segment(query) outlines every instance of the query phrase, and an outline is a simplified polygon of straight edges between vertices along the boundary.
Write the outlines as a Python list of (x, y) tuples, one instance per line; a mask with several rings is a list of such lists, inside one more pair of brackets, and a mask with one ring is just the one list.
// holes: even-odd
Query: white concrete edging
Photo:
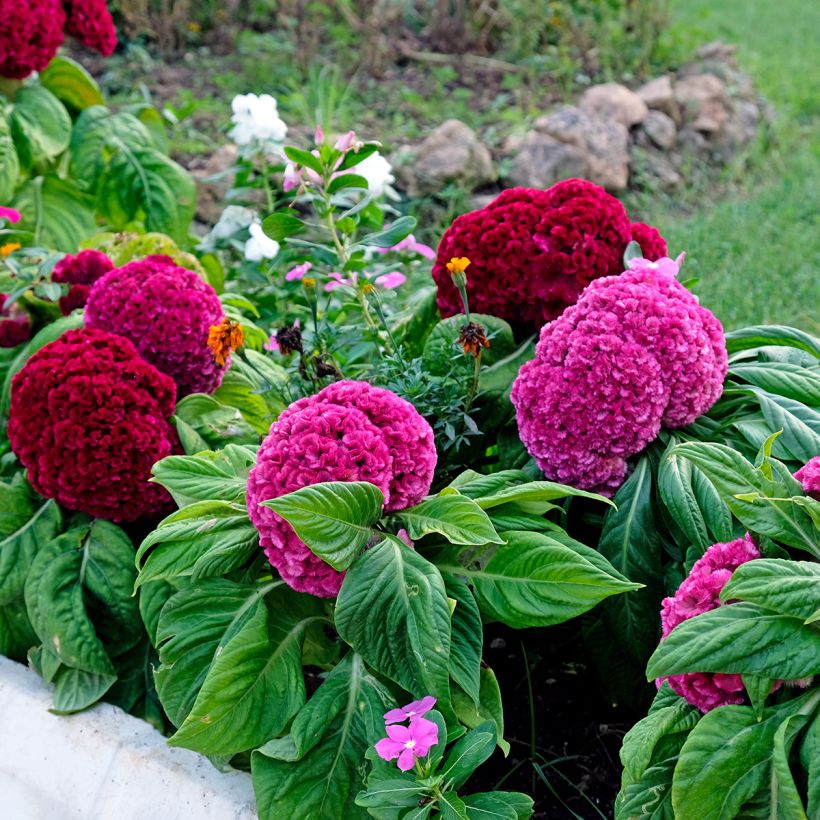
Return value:
[(46, 685), (32, 670), (0, 656), (0, 816), (6, 820), (209, 820), (257, 820), (250, 775), (239, 771), (219, 772), (208, 759), (191, 751), (168, 747), (163, 736), (150, 725), (109, 704), (99, 704), (85, 712), (69, 716), (57, 716), (50, 713), (51, 695)]

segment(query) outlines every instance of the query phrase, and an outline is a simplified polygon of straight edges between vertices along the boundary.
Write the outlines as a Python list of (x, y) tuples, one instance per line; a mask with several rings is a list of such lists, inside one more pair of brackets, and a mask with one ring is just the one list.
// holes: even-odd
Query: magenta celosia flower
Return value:
[(312, 263), (308, 262), (304, 262), (289, 270), (285, 275), (285, 280), (288, 281), (300, 280), (312, 269)]
[(402, 272), (394, 271), (389, 273), (380, 275), (374, 280), (376, 284), (388, 290), (397, 288), (406, 282), (407, 277)]
[(656, 228), (640, 222), (631, 224), (631, 240), (638, 243), (645, 258), (652, 260), (656, 260), (667, 255), (667, 243)]
[(800, 482), (805, 493), (820, 502), (820, 456), (815, 456), (794, 474), (794, 478)]
[(390, 761), (397, 758), (397, 765), (400, 770), (406, 772), (413, 768), (416, 759), (426, 756), (430, 750), (438, 741), (438, 728), (437, 724), (424, 718), (418, 718), (410, 722), (410, 726), (394, 725), (386, 726), (387, 737), (377, 742), (375, 748), (378, 754), (383, 760)]
[(640, 451), (656, 437), (661, 427), (683, 427), (708, 410), (721, 394), (727, 367), (727, 354), (721, 324), (678, 282), (665, 270), (643, 267), (592, 282), (576, 304), (542, 329), (535, 359), (522, 366), (511, 393), (522, 441), (548, 478), (611, 496), (627, 475), (627, 459)]
[(64, 508), (115, 521), (129, 521), (159, 514), (170, 508), (171, 499), (165, 489), (150, 482), (152, 464), (181, 449), (175, 430), (170, 422), (175, 402), (174, 382), (142, 359), (129, 340), (93, 328), (69, 331), (34, 354), (12, 381), (8, 434), (10, 446), (28, 472), (28, 479), (37, 492), (58, 502)]
[[(737, 567), (746, 562), (760, 557), (759, 551), (748, 532), (744, 537), (731, 542), (712, 545), (693, 566), (689, 575), (681, 584), (674, 596), (665, 598), (661, 604), (662, 640), (679, 624), (693, 617), (721, 606), (720, 593)], [(705, 712), (722, 705), (743, 703), (745, 690), (740, 675), (730, 674), (693, 672), (661, 678), (656, 681), (658, 687), (666, 679), (674, 691), (683, 697), (690, 703)]]
[(6, 219), (11, 223), (16, 223), (20, 221), (21, 217), (21, 213), (17, 210), (12, 208), (4, 207), (0, 207), (0, 218)]
[(68, 15), (65, 28), (67, 32), (75, 37), (88, 48), (95, 50), (104, 56), (110, 56), (115, 50), (117, 43), (116, 30), (105, 0), (68, 0), (65, 4)]
[(0, 348), (10, 348), (15, 347), (29, 340), (31, 336), (31, 320), (27, 312), (16, 302), (6, 308), (5, 303), (8, 294), (0, 294)]
[(74, 310), (85, 306), (91, 286), (100, 278), (114, 268), (114, 264), (107, 255), (97, 250), (82, 250), (75, 256), (68, 255), (58, 262), (54, 268), (52, 275), (52, 281), (62, 284), (72, 284), (66, 296), (60, 297), (59, 304), (62, 315), (68, 315)]
[(412, 405), (389, 391), (360, 382), (343, 381), (329, 386), (316, 395), (292, 403), (272, 426), (259, 451), (256, 465), (250, 474), (247, 489), (248, 510), (269, 560), (286, 582), (295, 589), (324, 597), (332, 597), (338, 593), (344, 574), (335, 570), (319, 558), (299, 539), (286, 521), (261, 503), (312, 484), (330, 481), (367, 481), (378, 487), (384, 495), (385, 511), (401, 509), (419, 502), (429, 492), (436, 461), (432, 430)]
[(211, 393), (218, 387), (230, 362), (223, 366), (218, 365), (207, 343), (210, 327), (221, 323), (224, 315), (220, 300), (213, 288), (192, 271), (179, 267), (167, 256), (150, 256), (107, 273), (93, 285), (89, 294), (85, 312), (85, 326), (103, 329), (130, 339), (144, 359), (175, 380), (179, 399), (193, 392)]
[(384, 719), (386, 724), (398, 723), (407, 720), (411, 720), (421, 717), (432, 709), (436, 702), (436, 698), (432, 696), (425, 696), (424, 698), (412, 702), (403, 707), (401, 707), (391, 710), (384, 714)]

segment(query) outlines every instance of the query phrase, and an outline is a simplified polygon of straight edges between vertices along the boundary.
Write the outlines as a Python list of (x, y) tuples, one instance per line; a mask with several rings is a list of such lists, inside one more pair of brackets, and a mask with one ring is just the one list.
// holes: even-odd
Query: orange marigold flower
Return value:
[(0, 247), (0, 255), (4, 258), (8, 256), (12, 253), (18, 250), (22, 247), (20, 243), (14, 242), (10, 242), (5, 244)]
[(219, 325), (214, 325), (210, 327), (207, 344), (213, 353), (216, 363), (220, 366), (225, 366), (231, 352), (244, 344), (244, 334), (240, 323), (232, 321), (225, 316)]
[(446, 265), (447, 270), (452, 274), (460, 273), (464, 273), (466, 269), (471, 263), (469, 258), (465, 257), (452, 257)]

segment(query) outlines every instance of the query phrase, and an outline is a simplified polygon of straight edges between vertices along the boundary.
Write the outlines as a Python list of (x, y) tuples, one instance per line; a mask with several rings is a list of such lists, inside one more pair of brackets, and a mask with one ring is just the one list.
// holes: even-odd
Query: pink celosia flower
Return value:
[(638, 269), (655, 271), (660, 275), (668, 276), (676, 278), (685, 259), (685, 252), (682, 252), (675, 260), (664, 256), (654, 261), (640, 257), (633, 258), (628, 261), (628, 270)]
[(21, 213), (17, 210), (12, 208), (4, 207), (0, 207), (0, 218), (6, 219), (12, 223), (16, 223), (20, 221), (21, 217)]
[[(759, 551), (748, 532), (743, 538), (730, 542), (712, 545), (693, 566), (689, 575), (681, 584), (674, 596), (665, 598), (662, 603), (661, 618), (663, 639), (682, 622), (720, 606), (720, 593), (737, 567), (746, 562), (760, 557)], [(730, 674), (693, 672), (665, 677), (657, 680), (658, 687), (666, 679), (674, 691), (683, 697), (690, 703), (705, 712), (722, 705), (744, 703), (744, 688), (740, 675)]]
[(382, 254), (393, 252), (407, 251), (412, 253), (416, 253), (430, 260), (436, 259), (436, 253), (433, 248), (425, 244), (418, 242), (412, 234), (410, 234), (394, 246), (387, 248), (377, 248), (378, 252)]
[(396, 271), (378, 276), (374, 281), (378, 285), (386, 289), (394, 289), (399, 287), (406, 282), (407, 277), (403, 273)]
[(404, 706), (389, 711), (383, 716), (386, 724), (398, 723), (407, 720), (411, 720), (421, 717), (432, 709), (436, 702), (436, 698), (432, 696), (425, 696), (424, 698), (412, 702)]
[(800, 482), (805, 493), (816, 500), (820, 501), (820, 456), (815, 456), (794, 474), (794, 478)]
[(406, 772), (413, 768), (416, 759), (426, 756), (432, 747), (438, 742), (438, 725), (421, 717), (411, 722), (409, 726), (395, 725), (386, 726), (387, 737), (377, 742), (374, 747), (381, 758), (388, 761), (398, 758), (397, 763), (399, 770)]
[(283, 190), (286, 192), (296, 189), (300, 186), (302, 179), (302, 174), (301, 169), (292, 162), (288, 162), (285, 169), (283, 179)]
[(56, 264), (52, 273), (52, 282), (71, 285), (66, 295), (60, 297), (59, 302), (60, 309), (63, 315), (68, 315), (74, 310), (85, 306), (92, 285), (99, 279), (115, 267), (111, 259), (105, 254), (97, 250), (81, 250), (77, 255), (67, 255)]
[(312, 269), (312, 263), (308, 262), (304, 262), (288, 271), (285, 275), (285, 280), (288, 281), (300, 280)]

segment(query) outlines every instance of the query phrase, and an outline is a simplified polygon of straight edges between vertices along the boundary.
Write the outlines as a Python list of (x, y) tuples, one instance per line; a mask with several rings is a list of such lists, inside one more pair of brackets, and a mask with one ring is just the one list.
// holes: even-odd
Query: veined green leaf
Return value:
[(720, 595), (723, 603), (737, 599), (755, 604), (782, 614), (804, 619), (812, 618), (820, 609), (820, 564), (813, 562), (772, 559), (758, 559), (741, 565), (733, 573)]
[(503, 542), (495, 530), (487, 514), (481, 509), (476, 501), (457, 493), (435, 496), (395, 514), (405, 527), (411, 539), (418, 539), (433, 533), (441, 534), (451, 543), (463, 545), (479, 545)]

